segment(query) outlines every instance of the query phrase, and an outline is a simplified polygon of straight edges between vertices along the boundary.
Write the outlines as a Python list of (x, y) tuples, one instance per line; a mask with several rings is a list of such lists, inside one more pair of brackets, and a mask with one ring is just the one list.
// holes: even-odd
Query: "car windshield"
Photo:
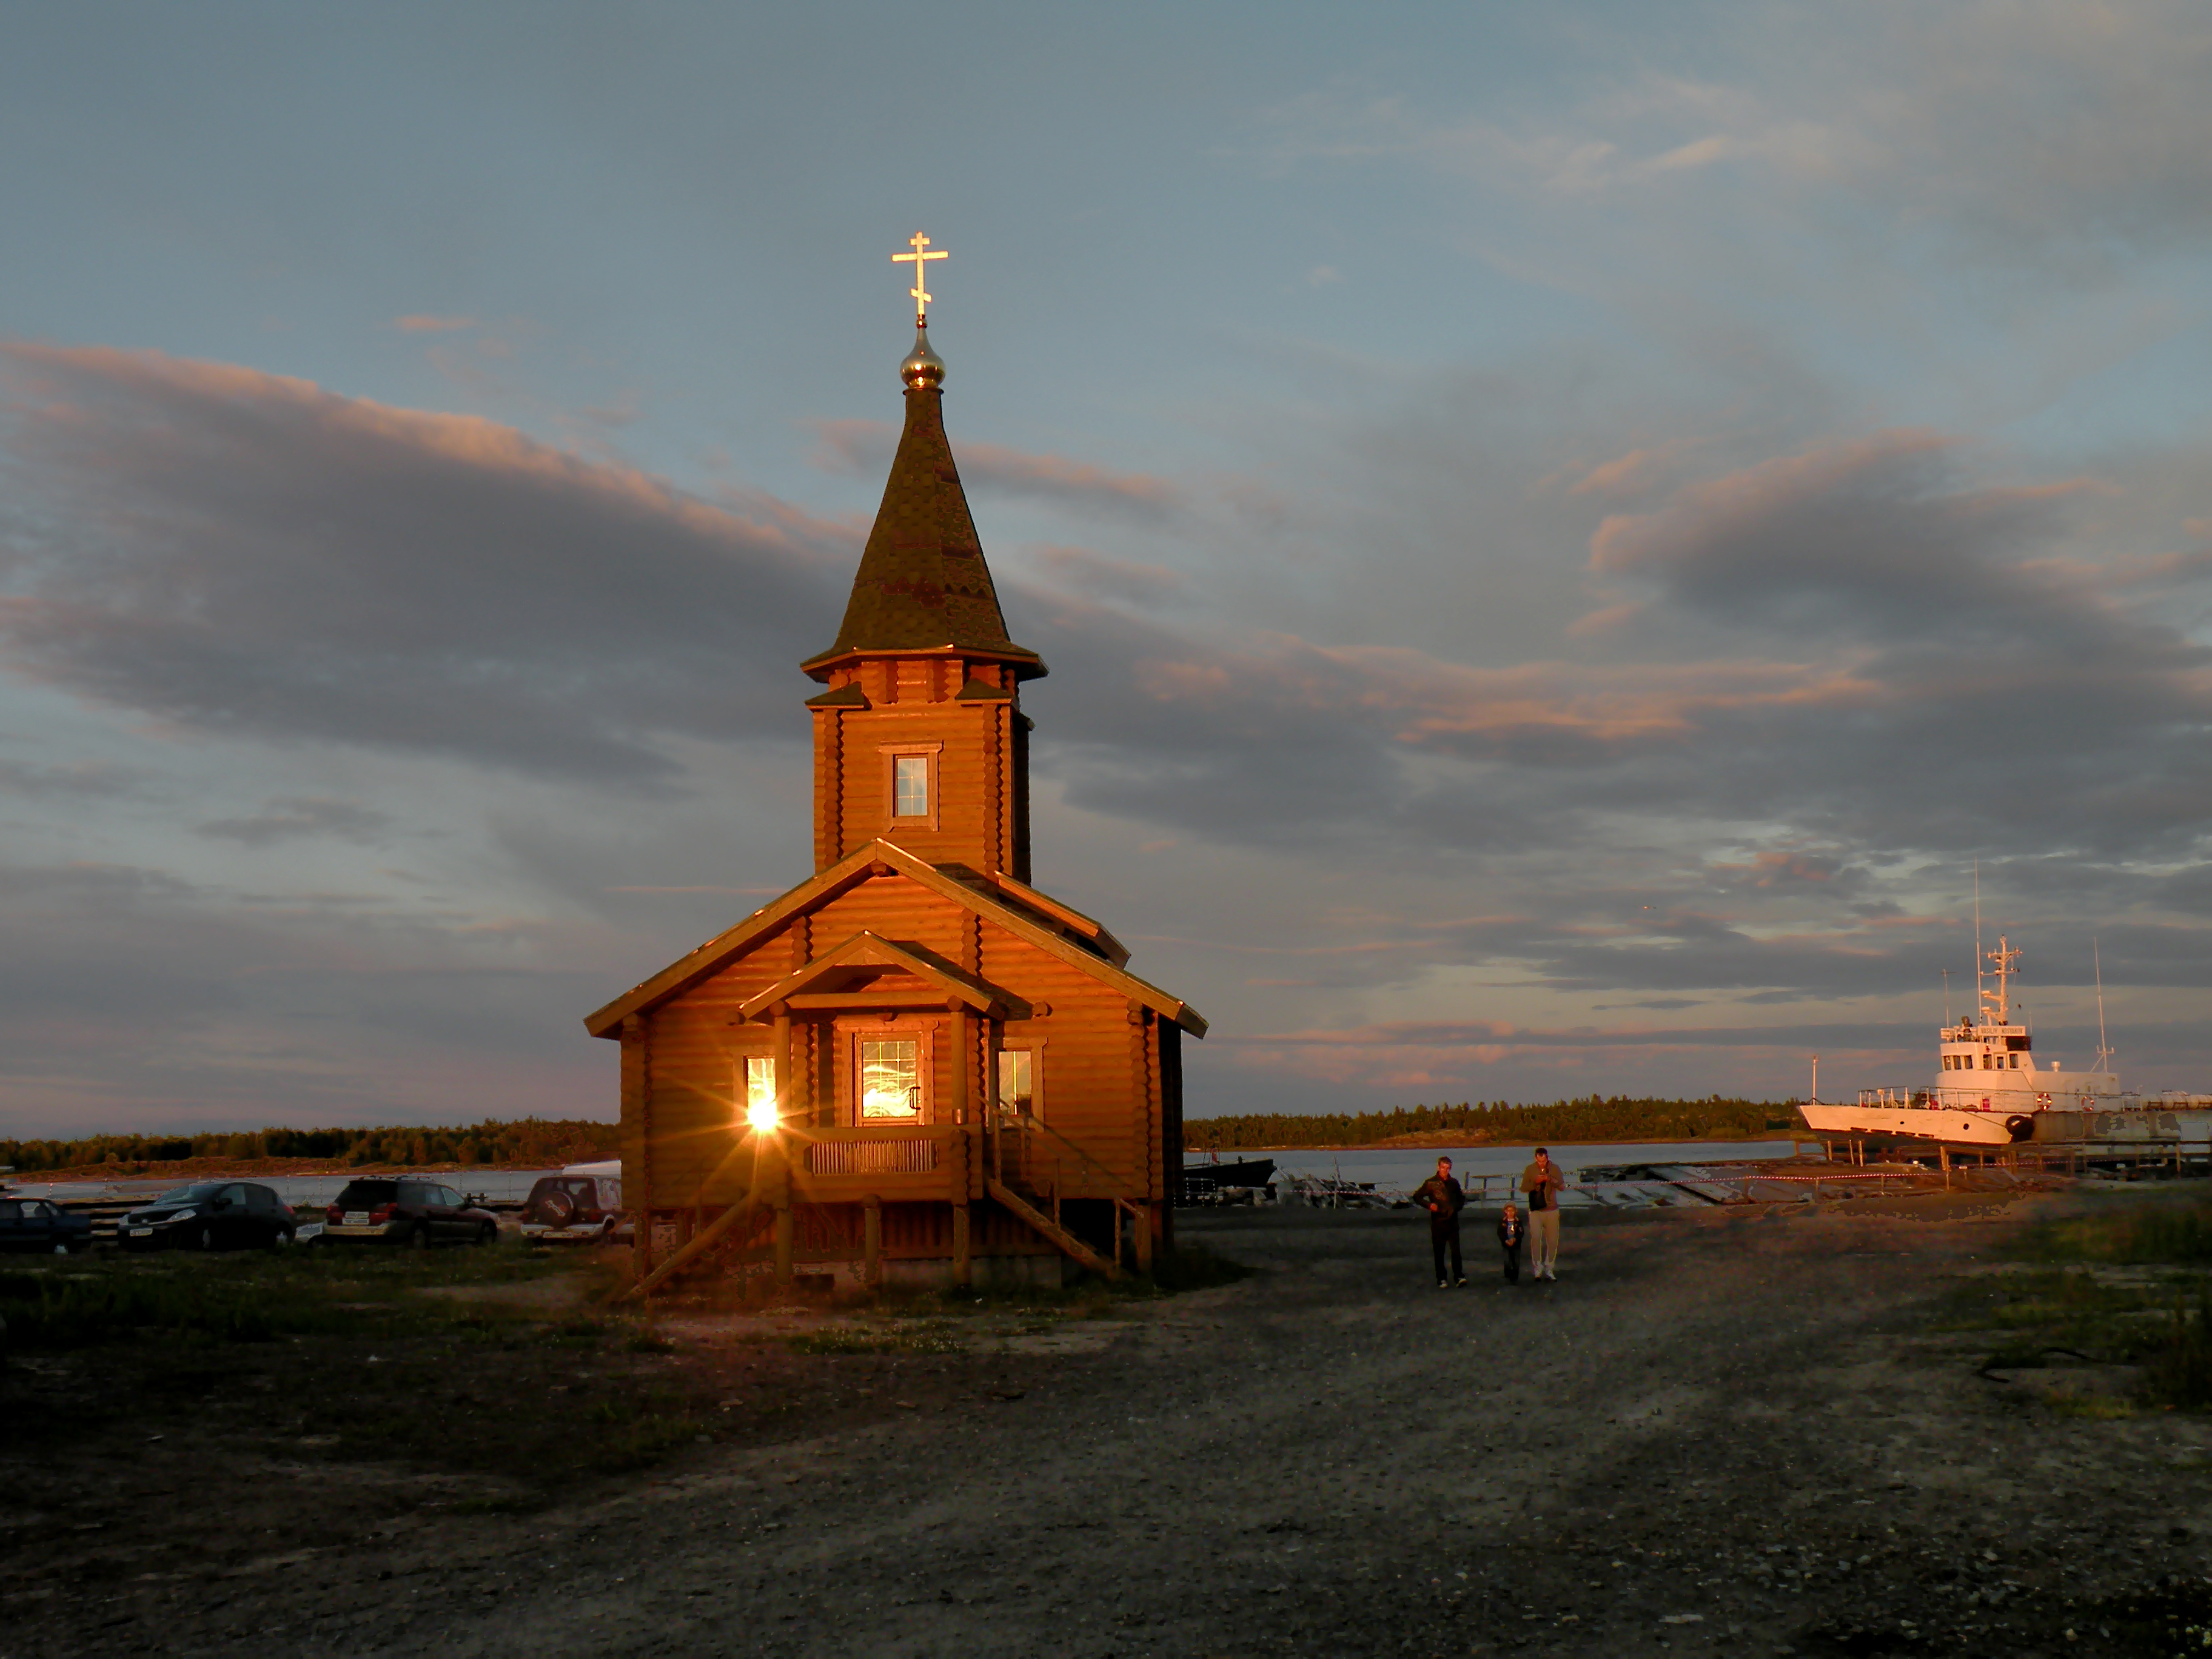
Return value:
[(163, 1194), (154, 1202), (163, 1205), (173, 1205), (208, 1201), (220, 1190), (222, 1183), (198, 1183), (178, 1188)]
[(395, 1180), (356, 1180), (349, 1182), (342, 1190), (336, 1201), (343, 1207), (362, 1208), (398, 1201), (398, 1184)]

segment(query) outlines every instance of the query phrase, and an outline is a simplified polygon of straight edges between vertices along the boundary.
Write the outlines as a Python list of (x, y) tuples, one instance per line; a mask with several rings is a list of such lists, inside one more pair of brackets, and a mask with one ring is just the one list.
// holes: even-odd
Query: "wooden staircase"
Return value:
[(995, 1177), (988, 1177), (987, 1188), (991, 1196), (1070, 1256), (1090, 1269), (1110, 1279), (1120, 1279), (1122, 1271), (1117, 1261), (1109, 1261), (1062, 1226), (1030, 1198), (1025, 1197)]

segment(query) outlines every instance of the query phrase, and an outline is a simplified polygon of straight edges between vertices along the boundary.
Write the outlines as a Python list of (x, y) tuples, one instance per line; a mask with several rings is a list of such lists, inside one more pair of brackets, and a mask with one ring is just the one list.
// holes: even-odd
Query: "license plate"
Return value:
[(369, 1220), (369, 1213), (365, 1212), (349, 1212), (344, 1213), (344, 1223), (349, 1225), (361, 1225), (368, 1224)]
[(153, 1230), (150, 1226), (137, 1226), (127, 1229), (129, 1237), (149, 1237)]

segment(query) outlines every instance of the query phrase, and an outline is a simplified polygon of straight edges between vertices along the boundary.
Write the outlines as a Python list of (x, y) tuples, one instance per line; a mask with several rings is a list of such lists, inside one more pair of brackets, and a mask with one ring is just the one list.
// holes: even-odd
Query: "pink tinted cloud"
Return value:
[[(1035, 453), (988, 442), (963, 439), (954, 446), (963, 481), (975, 488), (1060, 501), (1073, 506), (1152, 520), (1165, 518), (1182, 510), (1186, 503), (1183, 490), (1168, 481), (1147, 475), (1122, 472), (1048, 453)], [(873, 477), (888, 465), (899, 430), (886, 422), (842, 419), (809, 422), (817, 441), (810, 459), (825, 471)]]
[(467, 330), (477, 326), (477, 319), (471, 316), (445, 317), (424, 314), (411, 314), (396, 318), (392, 325), (400, 331), (409, 333), (439, 333)]

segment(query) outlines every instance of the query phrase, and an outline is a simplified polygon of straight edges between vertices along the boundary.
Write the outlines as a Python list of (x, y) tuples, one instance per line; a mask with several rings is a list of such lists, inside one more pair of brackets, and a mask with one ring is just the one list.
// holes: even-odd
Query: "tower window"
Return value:
[(893, 757), (894, 817), (920, 818), (930, 816), (929, 789), (929, 757), (925, 755), (902, 755)]

